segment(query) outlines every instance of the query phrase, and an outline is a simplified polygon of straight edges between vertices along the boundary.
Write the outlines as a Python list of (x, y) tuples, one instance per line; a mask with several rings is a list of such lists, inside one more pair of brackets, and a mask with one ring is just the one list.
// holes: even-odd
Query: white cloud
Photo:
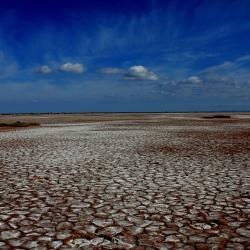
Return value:
[(202, 83), (202, 79), (198, 78), (200, 77), (195, 76), (192, 76), (188, 77), (187, 81), (194, 84), (201, 84)]
[(219, 82), (224, 81), (224, 82), (233, 80), (237, 80), (239, 82), (243, 83), (250, 79), (250, 72), (248, 63), (247, 58), (247, 56), (243, 57), (232, 62), (225, 62), (221, 64), (209, 67), (199, 72), (199, 74), (205, 82), (210, 81), (213, 79), (213, 82), (217, 81)]
[(237, 59), (236, 61), (241, 62), (245, 62), (250, 61), (250, 55), (246, 55), (238, 58)]
[(101, 68), (99, 71), (104, 74), (119, 74), (124, 72), (124, 70), (119, 68), (108, 67), (106, 68)]
[(218, 73), (224, 72), (222, 73), (230, 71), (236, 67), (236, 64), (232, 62), (228, 61), (225, 62), (221, 64), (217, 65), (216, 65), (209, 67), (202, 71), (202, 73), (216, 73), (220, 72)]
[(137, 80), (158, 80), (159, 78), (156, 74), (151, 71), (150, 71), (145, 67), (140, 65), (136, 65), (129, 68), (128, 71), (125, 76), (126, 79)]
[(53, 69), (52, 71), (52, 67), (51, 69), (48, 65), (44, 65), (40, 67), (41, 68), (36, 69), (36, 72), (44, 74), (47, 74), (52, 73)]
[(64, 63), (66, 64), (62, 64), (59, 69), (64, 72), (69, 72), (79, 74), (83, 73), (85, 70), (85, 68), (83, 64), (77, 63)]

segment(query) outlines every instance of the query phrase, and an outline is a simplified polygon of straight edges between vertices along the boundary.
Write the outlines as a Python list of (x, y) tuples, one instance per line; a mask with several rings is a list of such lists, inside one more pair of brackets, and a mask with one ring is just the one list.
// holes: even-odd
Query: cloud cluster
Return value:
[[(249, 79), (250, 75), (249, 67), (250, 55), (246, 55), (231, 61), (225, 61), (220, 64), (214, 65), (204, 68), (200, 71), (192, 72), (188, 70), (182, 74), (171, 76), (171, 75), (159, 77), (158, 75), (146, 67), (141, 65), (134, 65), (128, 68), (110, 67), (105, 67), (98, 70), (99, 73), (110, 75), (118, 75), (121, 81), (123, 79), (128, 80), (141, 81), (140, 88), (142, 92), (147, 93), (151, 92), (157, 95), (194, 96), (240, 96), (245, 98), (250, 89)], [(47, 65), (40, 67), (37, 72), (45, 74), (49, 74), (56, 70), (62, 72), (68, 72), (78, 74), (82, 74), (85, 70), (83, 64), (77, 63), (68, 63), (61, 64), (57, 69), (53, 69)], [(134, 88), (135, 91), (136, 86)]]
[(64, 63), (66, 64), (62, 64), (59, 69), (60, 69), (60, 71), (73, 73), (80, 74), (84, 72), (85, 70), (85, 66), (84, 68), (83, 64), (77, 63), (73, 64), (75, 63)]
[(149, 70), (145, 67), (141, 65), (135, 65), (133, 66), (132, 66), (126, 70), (119, 68), (111, 68), (113, 67), (107, 68), (103, 68), (99, 70), (101, 73), (106, 74), (121, 74), (122, 72), (124, 80), (125, 79), (132, 80), (149, 80), (154, 81), (159, 79), (159, 77), (153, 72)]
[(52, 71), (52, 68), (47, 65), (44, 65), (36, 69), (36, 71), (37, 73), (46, 74), (52, 73), (53, 69)]
[(119, 74), (124, 72), (124, 70), (120, 68), (108, 67), (106, 68), (102, 68), (98, 71), (101, 73), (106, 74)]
[(210, 66), (198, 72), (197, 73), (197, 79), (192, 76), (186, 79), (191, 82), (196, 83), (196, 85), (192, 84), (188, 85), (193, 89), (200, 89), (200, 95), (212, 96), (229, 97), (240, 97), (244, 99), (249, 97), (250, 86), (248, 82), (250, 78), (249, 61), (250, 63), (250, 54), (245, 55), (230, 61), (225, 61), (219, 64)]
[(79, 74), (83, 73), (85, 70), (85, 68), (83, 64), (77, 63), (69, 63), (69, 62), (61, 65), (57, 68), (53, 69), (53, 68), (47, 65), (44, 65), (36, 69), (35, 72), (43, 74), (49, 74), (54, 72), (58, 70), (62, 72), (65, 72)]
[[(99, 69), (99, 73), (114, 75), (119, 74), (123, 75), (122, 79), (133, 80), (145, 80), (154, 81), (159, 80), (159, 76), (145, 67), (141, 65), (134, 65), (125, 70), (125, 69), (113, 67), (108, 67)], [(54, 72), (55, 71), (66, 72), (68, 73), (81, 74), (85, 72), (85, 68), (83, 64), (79, 63), (72, 63), (68, 62), (61, 65), (57, 68), (53, 68), (47, 65), (44, 65), (36, 69), (35, 72), (43, 74), (49, 74)], [(191, 81), (198, 81), (198, 78), (192, 77), (194, 78), (190, 78)]]
[(250, 55), (246, 55), (231, 61), (225, 61), (220, 64), (210, 66), (201, 70), (196, 72), (196, 75), (192, 75), (188, 77), (180, 79), (166, 79), (163, 81), (159, 81), (155, 86), (154, 92), (157, 94), (168, 95), (170, 93), (174, 95), (199, 96), (214, 96), (226, 98), (240, 97), (244, 99), (249, 97), (250, 85), (249, 78), (250, 80), (250, 71), (249, 69)]
[(150, 71), (145, 67), (140, 65), (136, 65), (129, 68), (127, 74), (126, 72), (125, 77), (126, 79), (137, 80), (152, 80), (154, 81), (159, 79), (159, 78), (156, 74), (151, 71)]
[(196, 76), (191, 76), (187, 78), (187, 82), (191, 83), (192, 84), (201, 84), (202, 83), (202, 79)]
[(154, 92), (155, 94), (176, 96), (177, 95), (182, 96), (193, 95), (198, 93), (202, 93), (206, 86), (203, 78), (202, 78), (198, 76), (192, 75), (190, 76), (185, 78), (179, 79), (172, 79), (166, 78), (162, 81), (158, 81), (155, 85)]

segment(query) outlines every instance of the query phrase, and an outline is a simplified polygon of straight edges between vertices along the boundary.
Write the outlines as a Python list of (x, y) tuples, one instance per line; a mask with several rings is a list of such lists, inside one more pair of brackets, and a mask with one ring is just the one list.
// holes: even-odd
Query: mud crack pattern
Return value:
[(104, 122), (104, 123), (57, 126), (0, 133), (0, 249), (138, 249), (248, 249), (250, 236), (249, 216), (250, 212), (249, 179), (249, 124), (229, 124), (202, 126), (182, 125), (172, 126), (131, 122)]

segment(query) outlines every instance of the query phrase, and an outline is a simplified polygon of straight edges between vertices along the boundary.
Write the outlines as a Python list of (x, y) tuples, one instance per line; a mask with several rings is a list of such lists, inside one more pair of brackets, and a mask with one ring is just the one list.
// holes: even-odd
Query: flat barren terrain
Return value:
[(227, 117), (214, 117), (214, 114), (160, 114), (128, 114), (65, 114), (31, 115), (0, 115), (0, 123), (20, 121), (41, 123), (39, 127), (25, 128), (1, 129), (0, 135), (0, 249), (125, 249), (187, 249), (201, 250), (212, 249), (250, 249), (250, 113), (234, 113)]

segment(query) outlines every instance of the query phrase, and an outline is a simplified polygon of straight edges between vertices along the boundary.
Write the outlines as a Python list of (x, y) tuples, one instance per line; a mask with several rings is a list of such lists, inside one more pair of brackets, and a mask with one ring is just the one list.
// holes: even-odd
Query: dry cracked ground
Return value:
[(205, 120), (197, 117), (160, 115), (141, 119), (107, 121), (88, 123), (71, 123), (43, 125), (39, 128), (0, 132), (0, 249), (138, 249), (196, 249), (200, 250), (211, 249), (250, 249), (250, 190), (249, 183), (250, 123), (249, 114), (245, 119), (243, 115), (235, 119)]

